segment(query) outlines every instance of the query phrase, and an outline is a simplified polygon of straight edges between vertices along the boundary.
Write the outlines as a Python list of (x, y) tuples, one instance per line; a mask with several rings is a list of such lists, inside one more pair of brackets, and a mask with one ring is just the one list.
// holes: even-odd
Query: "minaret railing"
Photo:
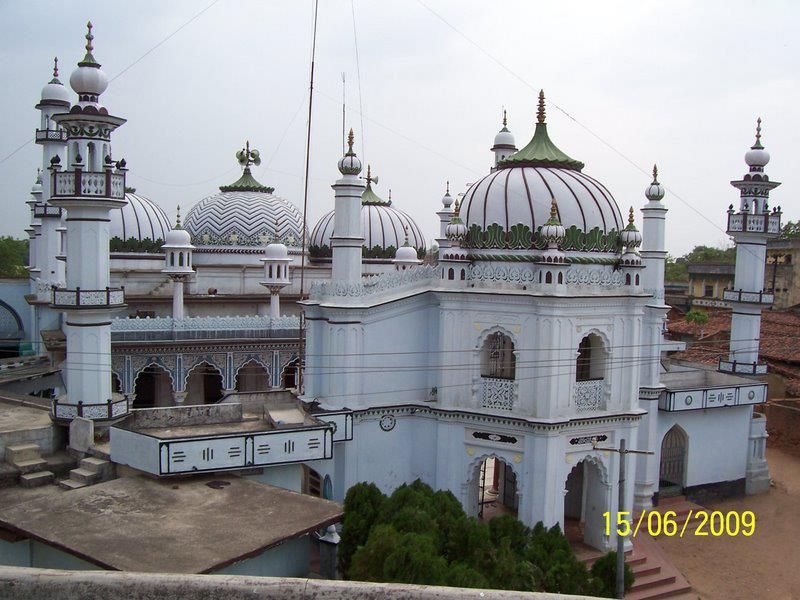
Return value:
[(73, 171), (53, 172), (52, 198), (74, 197), (125, 199), (125, 172), (114, 172), (107, 170), (96, 172), (77, 169)]
[(49, 141), (66, 142), (68, 139), (68, 135), (66, 131), (59, 129), (37, 129), (35, 135), (35, 142), (45, 142)]

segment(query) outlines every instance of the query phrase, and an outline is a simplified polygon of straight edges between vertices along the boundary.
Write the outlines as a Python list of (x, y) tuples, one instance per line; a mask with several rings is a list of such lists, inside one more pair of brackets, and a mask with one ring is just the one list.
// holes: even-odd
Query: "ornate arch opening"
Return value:
[(516, 375), (516, 365), (515, 346), (511, 336), (501, 331), (495, 331), (486, 336), (481, 347), (481, 377), (510, 380), (514, 380)]
[(284, 365), (281, 371), (281, 384), (283, 389), (293, 389), (297, 387), (298, 379), (298, 372), (300, 364), (300, 360), (298, 357), (294, 357)]
[(217, 402), (223, 397), (223, 379), (222, 372), (215, 366), (208, 362), (204, 361), (193, 366), (187, 375), (186, 382), (186, 404), (209, 404)]
[(134, 382), (134, 392), (135, 396), (132, 408), (146, 408), (168, 406), (172, 405), (172, 379), (170, 373), (162, 366), (156, 363), (150, 363), (141, 369), (136, 375)]
[(605, 550), (607, 545), (607, 537), (605, 533), (603, 513), (608, 510), (610, 489), (607, 469), (601, 460), (595, 456), (587, 456), (578, 462), (570, 471), (566, 478), (564, 490), (564, 531), (570, 542), (582, 542), (597, 549)]
[(683, 428), (676, 424), (667, 431), (662, 441), (660, 458), (659, 479), (659, 497), (667, 497), (681, 494), (685, 485), (689, 443), (689, 437)]
[(486, 520), (505, 514), (516, 515), (519, 508), (519, 492), (518, 475), (512, 462), (493, 454), (482, 455), (471, 462), (468, 469), (468, 482), (467, 513), (481, 520)]
[(235, 389), (240, 392), (247, 392), (266, 391), (271, 388), (271, 380), (269, 370), (266, 366), (255, 358), (251, 358), (240, 366), (236, 371), (235, 382)]

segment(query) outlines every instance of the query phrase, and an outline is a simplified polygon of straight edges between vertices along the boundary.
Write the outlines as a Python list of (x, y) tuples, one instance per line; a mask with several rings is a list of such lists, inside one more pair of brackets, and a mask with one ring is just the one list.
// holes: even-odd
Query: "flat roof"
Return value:
[(181, 479), (155, 480), (142, 476), (126, 477), (67, 492), (52, 485), (53, 492), (0, 510), (0, 527), (31, 537), (107, 569), (146, 572), (207, 573), (258, 554), (271, 547), (341, 520), (343, 511), (341, 504), (230, 475), (209, 475)]
[(674, 365), (672, 370), (661, 374), (661, 382), (669, 391), (675, 391), (711, 387), (730, 387), (748, 385), (763, 385), (764, 382), (757, 380), (704, 368), (696, 368), (680, 365)]

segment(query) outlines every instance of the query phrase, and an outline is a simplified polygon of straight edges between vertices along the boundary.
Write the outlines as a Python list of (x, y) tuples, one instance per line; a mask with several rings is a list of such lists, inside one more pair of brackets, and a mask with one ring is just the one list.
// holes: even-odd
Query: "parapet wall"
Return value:
[(13, 598), (17, 600), (104, 600), (110, 598), (124, 598), (128, 600), (207, 600), (223, 598), (227, 600), (312, 600), (376, 600), (386, 598), (399, 598), (415, 600), (451, 600), (490, 598), (500, 600), (547, 600), (588, 598), (545, 593), (530, 593), (394, 584), (380, 584), (344, 581), (204, 575), (146, 574), (137, 573), (68, 571), (7, 567), (0, 567), (0, 598)]

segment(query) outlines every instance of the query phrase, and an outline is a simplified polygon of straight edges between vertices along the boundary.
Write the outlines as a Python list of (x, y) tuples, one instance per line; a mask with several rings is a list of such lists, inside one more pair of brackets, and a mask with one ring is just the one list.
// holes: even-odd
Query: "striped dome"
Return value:
[[(361, 210), (361, 224), (367, 258), (394, 259), (396, 250), (404, 245), (407, 229), (409, 245), (419, 252), (426, 249), (425, 240), (419, 227), (408, 214), (392, 206), (390, 202), (379, 200), (368, 186), (364, 193)], [(334, 226), (334, 211), (330, 211), (321, 218), (312, 231), (310, 247), (312, 257), (322, 258), (331, 256), (331, 238)]]
[(500, 168), (472, 185), (467, 192), (461, 206), (460, 213), (469, 231), (474, 225), (485, 231), (493, 224), (499, 225), (504, 232), (509, 232), (513, 226), (521, 224), (534, 233), (549, 219), (552, 200), (556, 200), (560, 222), (567, 230), (573, 225), (585, 233), (597, 228), (604, 234), (624, 229), (624, 222), (618, 206), (609, 190), (601, 183), (579, 170), (566, 168), (538, 166), (515, 166), (508, 168)]
[(124, 242), (131, 240), (138, 242), (149, 240), (153, 242), (163, 241), (171, 227), (170, 222), (164, 210), (154, 202), (147, 198), (131, 191), (124, 193), (128, 203), (119, 210), (111, 210), (110, 215), (110, 239), (117, 238)]
[(193, 244), (197, 246), (264, 246), (276, 240), (288, 246), (300, 247), (302, 240), (303, 219), (300, 211), (288, 200), (264, 191), (235, 191), (224, 191), (206, 198), (197, 203), (188, 213), (183, 226), (191, 235)]

